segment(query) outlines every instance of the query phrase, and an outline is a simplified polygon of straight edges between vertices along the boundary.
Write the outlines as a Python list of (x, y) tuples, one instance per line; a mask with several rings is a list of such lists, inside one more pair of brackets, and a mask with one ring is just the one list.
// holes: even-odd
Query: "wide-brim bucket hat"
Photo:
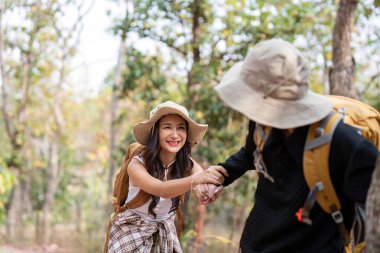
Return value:
[(244, 61), (236, 64), (225, 74), (221, 81), (215, 88), (221, 99), (229, 106), (233, 109), (241, 113), (250, 119), (260, 124), (280, 129), (285, 129), (294, 128), (310, 124), (318, 121), (327, 116), (332, 111), (332, 103), (325, 97), (309, 90), (309, 70), (306, 62), (302, 55), (292, 44), (280, 39), (272, 39), (259, 43), (250, 50)]
[(151, 136), (153, 128), (155, 123), (164, 116), (173, 114), (178, 115), (184, 119), (188, 124), (188, 131), (187, 142), (189, 142), (192, 147), (200, 142), (204, 136), (207, 130), (208, 126), (207, 124), (199, 124), (194, 121), (190, 118), (188, 110), (184, 107), (178, 104), (171, 101), (167, 101), (157, 105), (150, 113), (149, 120), (142, 122), (138, 123), (134, 126), (133, 131), (135, 137), (137, 141), (143, 145), (147, 145)]

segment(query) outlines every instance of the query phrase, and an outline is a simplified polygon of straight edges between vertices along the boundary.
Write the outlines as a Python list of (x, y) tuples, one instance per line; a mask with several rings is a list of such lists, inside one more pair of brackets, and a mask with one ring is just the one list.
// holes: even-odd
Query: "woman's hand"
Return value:
[(203, 205), (208, 203), (209, 199), (209, 189), (208, 184), (198, 184), (194, 189), (194, 190), (199, 201), (199, 203)]
[(193, 181), (195, 185), (210, 183), (216, 185), (220, 185), (224, 182), (224, 178), (226, 176), (227, 178), (228, 174), (227, 171), (221, 166), (211, 166), (206, 170), (202, 172), (197, 173), (193, 175)]
[(219, 196), (222, 191), (223, 191), (224, 187), (221, 185), (218, 186), (210, 184), (208, 186), (209, 191), (208, 194), (208, 202), (206, 203), (210, 203), (216, 200)]
[(199, 184), (201, 185), (197, 185), (194, 189), (198, 198), (200, 204), (205, 205), (211, 203), (217, 199), (220, 194), (223, 190), (223, 185), (217, 186), (213, 184)]

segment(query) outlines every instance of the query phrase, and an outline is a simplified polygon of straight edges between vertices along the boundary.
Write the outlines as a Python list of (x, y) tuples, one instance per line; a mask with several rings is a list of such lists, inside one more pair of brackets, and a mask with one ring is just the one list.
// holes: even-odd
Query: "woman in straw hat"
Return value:
[[(180, 195), (202, 184), (210, 183), (220, 185), (223, 181), (223, 177), (220, 173), (227, 175), (223, 168), (218, 171), (204, 170), (190, 157), (192, 147), (201, 141), (207, 129), (207, 125), (198, 124), (191, 119), (186, 108), (170, 101), (158, 105), (151, 111), (149, 120), (135, 125), (133, 131), (135, 138), (143, 147), (141, 153), (133, 158), (128, 166), (129, 182), (129, 190), (127, 202), (135, 197), (140, 189), (153, 196), (146, 203), (136, 209), (128, 209), (116, 217), (112, 224), (108, 244), (108, 253), (135, 252), (182, 252), (178, 239), (174, 222), (175, 213), (180, 204)], [(198, 196), (203, 191), (197, 191)], [(206, 196), (208, 191), (204, 191)]]

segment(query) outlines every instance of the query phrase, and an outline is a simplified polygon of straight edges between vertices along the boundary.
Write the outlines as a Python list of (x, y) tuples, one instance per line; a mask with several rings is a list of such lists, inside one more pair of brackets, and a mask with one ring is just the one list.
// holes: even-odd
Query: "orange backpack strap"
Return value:
[(271, 127), (261, 125), (257, 123), (256, 124), (253, 136), (254, 142), (256, 144), (256, 148), (253, 154), (254, 158), (254, 165), (256, 169), (259, 173), (263, 174), (263, 176), (273, 183), (274, 183), (274, 179), (268, 172), (266, 166), (264, 162), (262, 153), (264, 149), (264, 147), (269, 137), (271, 131)]
[(177, 235), (178, 239), (180, 239), (182, 230), (182, 213), (181, 206), (183, 205), (185, 197), (185, 194), (183, 194), (179, 196), (180, 202), (179, 206), (177, 210)]
[(120, 171), (116, 177), (115, 184), (114, 182), (114, 187), (112, 199), (112, 205), (115, 211), (120, 207), (123, 206), (128, 196), (129, 188), (129, 177), (127, 169), (130, 162), (133, 158), (134, 157), (140, 153), (143, 146), (137, 142), (133, 142), (135, 143), (130, 144), (128, 148), (127, 154), (124, 157), (123, 163), (121, 167)]
[(139, 207), (145, 204), (151, 197), (151, 195), (140, 189), (138, 193), (133, 199), (126, 203), (122, 206), (118, 208), (115, 215), (123, 212), (128, 209), (134, 209)]
[(342, 118), (341, 114), (332, 112), (326, 118), (319, 122), (310, 125), (304, 150), (303, 165), (304, 177), (310, 189), (310, 191), (305, 203), (304, 207), (299, 210), (296, 214), (297, 218), (302, 222), (309, 224), (312, 223), (308, 216), (316, 200), (324, 211), (330, 214), (337, 225), (343, 242), (347, 245), (349, 241), (349, 235), (343, 221), (343, 217), (341, 211), (341, 205), (336, 193), (330, 177), (329, 164), (329, 158), (330, 145), (334, 131), (337, 125)]

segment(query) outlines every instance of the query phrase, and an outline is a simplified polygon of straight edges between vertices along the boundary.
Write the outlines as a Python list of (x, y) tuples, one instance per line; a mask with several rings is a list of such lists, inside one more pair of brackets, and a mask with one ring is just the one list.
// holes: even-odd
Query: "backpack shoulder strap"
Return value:
[(115, 211), (122, 206), (123, 206), (127, 198), (129, 190), (129, 176), (127, 170), (129, 164), (133, 157), (139, 153), (140, 153), (143, 146), (137, 142), (133, 142), (135, 143), (130, 144), (127, 151), (126, 155), (124, 157), (122, 165), (120, 170), (116, 177), (114, 185), (113, 193), (112, 198), (112, 205)]
[(118, 208), (116, 212), (117, 214), (123, 212), (128, 209), (134, 209), (139, 207), (143, 205), (151, 198), (151, 194), (148, 193), (140, 189), (137, 195), (132, 199), (126, 203), (122, 206)]
[[(126, 189), (121, 189), (119, 190), (120, 194), (120, 200), (118, 201), (123, 201), (125, 202), (128, 196), (129, 190), (129, 177), (127, 169), (129, 164), (134, 157), (140, 153), (142, 145), (137, 142), (130, 144), (127, 155), (126, 156), (124, 160), (123, 169), (125, 174), (123, 177), (124, 184), (120, 184), (120, 187), (124, 187)], [(132, 209), (137, 208), (141, 206), (147, 202), (151, 197), (151, 194), (148, 193), (140, 189), (136, 196), (132, 199), (126, 203), (119, 203), (119, 205), (115, 213), (116, 214), (120, 213), (126, 210), (127, 209)]]
[(185, 195), (186, 194), (181, 194), (179, 197), (180, 202), (179, 206), (177, 210), (177, 235), (178, 239), (180, 239), (182, 230), (182, 208), (181, 210), (183, 203), (184, 205)]
[(341, 118), (339, 114), (333, 113), (320, 122), (315, 123), (310, 126), (308, 132), (304, 150), (303, 168), (305, 179), (310, 189), (311, 189), (317, 184), (323, 183), (322, 184), (319, 191), (316, 196), (317, 201), (325, 212), (330, 213), (337, 209), (340, 209), (340, 203), (336, 194), (330, 177), (329, 168), (329, 162), (328, 160), (331, 140), (336, 126)]
[(341, 205), (331, 180), (329, 166), (329, 159), (330, 145), (334, 131), (337, 125), (342, 118), (341, 114), (334, 112), (332, 112), (324, 119), (319, 122), (310, 125), (308, 132), (304, 150), (303, 165), (303, 170), (305, 179), (310, 191), (305, 203), (304, 207), (300, 209), (296, 215), (300, 221), (310, 224), (309, 214), (316, 200), (326, 213), (330, 214), (337, 225), (341, 236), (345, 244), (347, 244), (349, 240), (349, 236), (343, 222), (343, 217), (341, 211)]

